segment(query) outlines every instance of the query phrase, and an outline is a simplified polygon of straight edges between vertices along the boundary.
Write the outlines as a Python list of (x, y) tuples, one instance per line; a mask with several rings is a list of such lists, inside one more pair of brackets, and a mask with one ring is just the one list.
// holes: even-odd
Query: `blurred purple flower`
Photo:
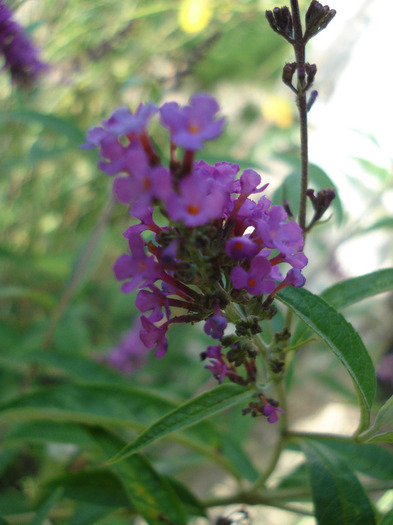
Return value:
[(214, 120), (215, 116), (219, 109), (219, 105), (213, 97), (205, 94), (194, 95), (189, 106), (179, 107), (178, 103), (172, 102), (164, 104), (160, 110), (161, 120), (164, 126), (169, 127), (171, 134), (171, 140), (175, 145), (190, 151), (197, 151), (203, 148), (204, 141), (217, 138), (221, 133), (225, 120), (226, 119)]
[(147, 347), (141, 341), (139, 334), (141, 327), (140, 319), (138, 318), (134, 323), (132, 329), (126, 332), (115, 347), (111, 348), (106, 355), (101, 355), (97, 357), (98, 360), (117, 370), (126, 375), (130, 375), (144, 366), (148, 357)]
[(116, 109), (106, 121), (102, 121), (107, 130), (115, 135), (123, 135), (128, 136), (134, 133), (138, 135), (144, 132), (147, 125), (150, 119), (158, 110), (153, 104), (147, 104), (145, 105), (141, 103), (135, 113), (133, 115), (127, 106), (123, 106)]
[(384, 381), (388, 381), (392, 383), (393, 385), (393, 354), (388, 354), (384, 355), (378, 367), (377, 368), (377, 375), (380, 380)]
[(38, 76), (46, 70), (48, 66), (41, 61), (38, 57), (39, 54), (37, 49), (26, 35), (22, 27), (12, 19), (12, 13), (6, 6), (4, 1), (0, 0), (0, 51), (3, 55), (5, 60), (4, 69), (10, 70), (12, 81), (21, 87), (29, 87), (37, 80)]

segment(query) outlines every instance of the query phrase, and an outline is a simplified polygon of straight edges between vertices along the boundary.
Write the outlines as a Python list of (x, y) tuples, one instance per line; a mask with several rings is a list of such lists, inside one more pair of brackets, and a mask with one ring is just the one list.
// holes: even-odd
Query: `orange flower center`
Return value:
[(256, 285), (256, 281), (255, 279), (251, 279), (251, 277), (248, 281), (248, 286), (250, 287), (254, 287)]
[(196, 205), (191, 205), (191, 204), (187, 206), (187, 210), (190, 215), (197, 215), (199, 213), (200, 209), (200, 207)]
[(199, 133), (200, 129), (198, 125), (191, 123), (190, 122), (188, 129), (191, 134), (195, 134)]

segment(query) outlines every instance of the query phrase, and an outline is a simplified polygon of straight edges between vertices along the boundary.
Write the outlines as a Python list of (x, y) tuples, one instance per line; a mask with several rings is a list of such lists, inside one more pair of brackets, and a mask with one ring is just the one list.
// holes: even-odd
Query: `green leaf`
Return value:
[(165, 415), (144, 431), (135, 441), (130, 443), (113, 458), (110, 463), (121, 460), (148, 446), (158, 440), (168, 435), (173, 432), (186, 428), (197, 423), (210, 416), (242, 401), (246, 399), (251, 395), (250, 391), (236, 385), (222, 385), (214, 389), (204, 393), (194, 398)]
[(85, 138), (85, 133), (72, 122), (71, 120), (51, 114), (40, 113), (38, 112), (26, 110), (22, 110), (20, 111), (16, 111), (5, 113), (0, 113), (0, 122), (23, 122), (28, 124), (33, 123), (38, 123), (42, 125), (43, 129), (65, 136), (75, 145), (79, 145), (83, 143)]
[[(86, 503), (82, 503), (77, 505), (71, 520), (70, 519), (69, 525), (94, 525), (104, 523), (108, 523), (108, 521), (102, 522), (101, 520), (114, 512), (114, 510), (107, 507)], [(111, 525), (117, 522), (111, 520)]]
[(318, 443), (324, 444), (323, 446), (332, 450), (332, 452), (339, 456), (350, 465), (353, 470), (374, 478), (382, 480), (393, 480), (393, 454), (387, 449), (380, 446), (353, 442), (349, 442), (332, 439), (318, 439)]
[(377, 221), (366, 228), (360, 232), (359, 231), (360, 234), (372, 231), (379, 229), (387, 228), (388, 229), (392, 229), (393, 227), (393, 217), (386, 217)]
[(376, 521), (374, 511), (366, 493), (356, 476), (344, 461), (321, 443), (304, 438), (300, 443), (306, 457), (309, 470), (312, 494), (315, 508), (316, 517), (319, 525), (375, 525)]
[(392, 509), (382, 517), (380, 521), (379, 520), (378, 525), (392, 525), (393, 521), (393, 509)]
[(374, 367), (370, 357), (359, 335), (343, 316), (321, 298), (304, 289), (300, 289), (292, 287), (287, 287), (278, 294), (278, 299), (295, 312), (297, 316), (327, 344), (344, 365), (354, 382), (361, 408), (361, 417), (358, 432), (368, 427), (370, 419), (370, 413), (376, 389), (376, 380)]
[[(44, 488), (49, 491), (59, 488), (63, 489), (63, 497), (77, 501), (105, 507), (119, 508), (124, 507), (129, 509), (133, 507), (119, 478), (110, 469), (93, 469), (85, 471), (69, 474), (57, 477), (47, 482)], [(95, 441), (90, 434), (90, 438), (94, 443)]]
[(5, 518), (0, 517), (0, 525), (9, 525), (9, 522), (4, 519)]
[(393, 424), (393, 396), (391, 396), (385, 403), (378, 412), (374, 423), (365, 433), (361, 434), (360, 439), (364, 442), (393, 442), (393, 432), (389, 431), (383, 430), (389, 427), (392, 428)]
[[(161, 525), (167, 521), (175, 523), (178, 525), (186, 525), (187, 521), (187, 517), (183, 506), (178, 496), (165, 479), (157, 472), (146, 458), (137, 453), (126, 460), (113, 466), (114, 470), (121, 480), (128, 496), (135, 508), (150, 525)], [(124, 441), (112, 434), (102, 429), (96, 429), (91, 433), (105, 457), (112, 456), (124, 445)]]
[(58, 422), (44, 419), (37, 421), (31, 421), (14, 424), (9, 428), (3, 439), (5, 443), (21, 441), (25, 443), (37, 442), (40, 443), (47, 442), (68, 444), (72, 444), (84, 447), (89, 447), (93, 444), (90, 435), (83, 426), (75, 423), (63, 422)]
[(107, 366), (96, 361), (90, 356), (87, 357), (74, 352), (54, 350), (35, 350), (24, 354), (24, 359), (33, 364), (37, 363), (41, 366), (46, 368), (53, 369), (57, 372), (65, 376), (80, 380), (84, 383), (98, 383), (102, 384), (106, 383), (111, 384), (130, 386), (130, 380)]
[(196, 516), (207, 517), (205, 509), (201, 502), (194, 495), (186, 486), (174, 478), (169, 476), (162, 476), (169, 484), (180, 499), (184, 506), (190, 516)]
[(0, 406), (0, 421), (13, 422), (49, 419), (61, 422), (69, 421), (107, 426), (118, 426), (139, 428), (143, 425), (148, 424), (164, 410), (169, 410), (173, 408), (174, 404), (159, 396), (143, 389), (105, 384), (101, 385), (65, 384), (42, 389), (21, 396)]
[(58, 488), (50, 494), (48, 496), (40, 505), (38, 509), (36, 509), (36, 514), (34, 518), (29, 522), (29, 525), (43, 525), (46, 520), (51, 509), (55, 504), (62, 496), (62, 488)]
[(340, 282), (326, 289), (321, 295), (324, 300), (337, 309), (343, 308), (367, 298), (393, 289), (393, 268), (389, 268)]

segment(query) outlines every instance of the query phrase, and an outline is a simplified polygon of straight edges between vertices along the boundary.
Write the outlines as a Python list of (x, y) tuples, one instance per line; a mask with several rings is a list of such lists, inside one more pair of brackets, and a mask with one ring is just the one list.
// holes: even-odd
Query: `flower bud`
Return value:
[(336, 14), (336, 12), (334, 9), (330, 9), (329, 6), (322, 6), (322, 4), (315, 0), (313, 0), (310, 5), (305, 17), (306, 23), (306, 30), (304, 36), (304, 40), (307, 41), (314, 36), (319, 32), (326, 27)]
[(272, 29), (276, 32), (282, 36), (287, 40), (291, 42), (293, 38), (293, 26), (291, 13), (288, 7), (275, 7), (272, 12), (271, 10), (265, 12), (266, 17)]

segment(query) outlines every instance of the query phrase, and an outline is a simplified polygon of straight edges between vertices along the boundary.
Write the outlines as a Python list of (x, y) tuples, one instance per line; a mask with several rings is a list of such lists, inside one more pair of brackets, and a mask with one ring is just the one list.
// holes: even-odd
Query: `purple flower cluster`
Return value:
[[(129, 206), (130, 212), (140, 222), (129, 227), (124, 234), (129, 246), (129, 253), (120, 256), (113, 267), (116, 279), (122, 282), (123, 293), (137, 292), (136, 305), (141, 313), (140, 339), (147, 349), (155, 349), (155, 357), (162, 358), (168, 349), (167, 330), (171, 324), (204, 321), (204, 332), (220, 344), (208, 347), (202, 358), (210, 360), (206, 366), (220, 382), (226, 377), (240, 385), (256, 381), (255, 351), (249, 343), (251, 336), (261, 330), (258, 323), (272, 315), (271, 305), (276, 293), (285, 286), (304, 286), (305, 280), (300, 270), (308, 263), (302, 250), (304, 242), (301, 228), (289, 218), (283, 207), (274, 204), (262, 193), (268, 185), (261, 186), (261, 177), (255, 170), (247, 169), (239, 175), (239, 165), (222, 161), (213, 165), (193, 159), (195, 152), (203, 147), (203, 142), (219, 137), (225, 120), (216, 118), (219, 104), (210, 95), (202, 94), (193, 97), (188, 106), (182, 107), (175, 103), (166, 103), (160, 108), (150, 105), (140, 105), (134, 114), (124, 107), (118, 109), (100, 126), (89, 130), (84, 148), (100, 147), (100, 168), (107, 174), (115, 177), (113, 187), (114, 194), (120, 202)], [(250, 326), (236, 327), (239, 335), (229, 341), (224, 332), (228, 324), (226, 308), (236, 302), (246, 314), (254, 299), (259, 299), (259, 314), (253, 316)], [(165, 167), (153, 144), (147, 129), (151, 118), (160, 114), (161, 124), (170, 132), (170, 163)], [(283, 263), (291, 267), (285, 275), (279, 267)], [(154, 217), (161, 217), (159, 225), (153, 217), (154, 210), (160, 211)], [(244, 366), (245, 378), (237, 369)], [(268, 417), (275, 419), (273, 411)]]
[(10, 71), (13, 82), (22, 87), (29, 87), (48, 66), (39, 59), (37, 50), (30, 40), (25, 34), (21, 26), (12, 19), (12, 13), (6, 6), (3, 0), (0, 0), (0, 51), (4, 57), (4, 68)]

